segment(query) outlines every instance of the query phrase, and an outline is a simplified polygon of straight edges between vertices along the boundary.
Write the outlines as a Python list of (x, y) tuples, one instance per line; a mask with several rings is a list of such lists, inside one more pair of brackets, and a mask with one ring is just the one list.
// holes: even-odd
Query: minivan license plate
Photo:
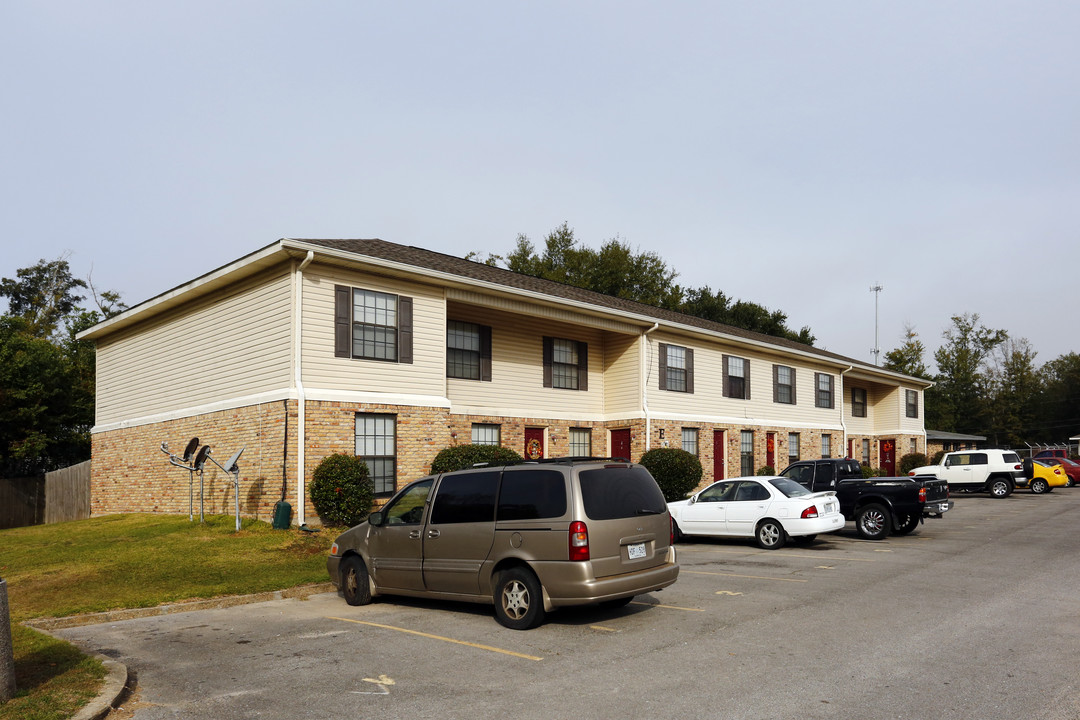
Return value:
[(629, 559), (640, 559), (646, 557), (646, 552), (645, 543), (638, 543), (634, 544), (628, 545), (628, 555)]

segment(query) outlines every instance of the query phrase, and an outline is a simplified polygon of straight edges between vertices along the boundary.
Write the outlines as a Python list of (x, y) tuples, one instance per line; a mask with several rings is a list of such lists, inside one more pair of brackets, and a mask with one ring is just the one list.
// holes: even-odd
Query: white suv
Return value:
[(931, 475), (947, 481), (951, 491), (976, 492), (986, 491), (996, 498), (1004, 498), (1012, 493), (1018, 479), (1024, 478), (1023, 464), (1018, 455), (1013, 451), (992, 449), (957, 451), (947, 453), (942, 457), (940, 465), (927, 466), (916, 468), (908, 473), (910, 476), (921, 475)]

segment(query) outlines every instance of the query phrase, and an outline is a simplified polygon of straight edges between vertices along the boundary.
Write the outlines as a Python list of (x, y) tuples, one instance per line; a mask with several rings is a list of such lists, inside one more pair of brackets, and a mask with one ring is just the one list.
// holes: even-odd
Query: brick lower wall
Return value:
[[(213, 457), (223, 464), (236, 449), (245, 448), (240, 460), (240, 509), (242, 516), (271, 521), (275, 503), (283, 497), (298, 513), (296, 469), (297, 402), (280, 401), (94, 434), (90, 513), (149, 512), (186, 514), (189, 510), (189, 472), (171, 464), (159, 448), (164, 440), (174, 453), (181, 453), (192, 436), (213, 447)], [(569, 438), (571, 428), (589, 428), (593, 456), (610, 455), (610, 429), (631, 429), (631, 455), (636, 460), (646, 451), (646, 422), (641, 419), (582, 422), (453, 414), (443, 408), (309, 401), (306, 408), (305, 477), (309, 480), (321, 460), (330, 454), (355, 452), (355, 420), (358, 412), (396, 415), (397, 486), (427, 474), (435, 455), (446, 446), (471, 443), (472, 423), (498, 424), (502, 445), (524, 455), (526, 428), (543, 428), (546, 457), (570, 455)], [(682, 447), (682, 428), (691, 427), (698, 429), (698, 454), (704, 470), (702, 487), (714, 479), (714, 431), (723, 431), (723, 477), (740, 476), (740, 430), (754, 431), (754, 470), (766, 465), (768, 434), (773, 433), (773, 464), (777, 473), (788, 464), (788, 432), (800, 433), (800, 459), (821, 457), (821, 434), (832, 434), (831, 456), (844, 458), (848, 450), (839, 431), (737, 426), (652, 420), (648, 441), (649, 447)], [(232, 478), (208, 461), (202, 475), (204, 509), (207, 514), (233, 514), (235, 497)], [(921, 436), (888, 435), (896, 440), (896, 461), (907, 452), (912, 438), (922, 445)], [(193, 476), (193, 513), (199, 515), (199, 474)], [(870, 435), (872, 466), (879, 466), (878, 438)], [(305, 500), (305, 522), (319, 524), (308, 496)], [(861, 436), (852, 435), (856, 460), (861, 458)]]

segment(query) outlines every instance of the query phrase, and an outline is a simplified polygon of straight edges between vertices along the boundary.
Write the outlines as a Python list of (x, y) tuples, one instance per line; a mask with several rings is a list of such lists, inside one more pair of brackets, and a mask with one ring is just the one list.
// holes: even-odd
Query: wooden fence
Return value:
[(0, 479), (0, 529), (47, 523), (54, 523), (88, 518), (90, 514), (90, 477), (91, 461), (85, 462), (36, 477), (8, 479)]

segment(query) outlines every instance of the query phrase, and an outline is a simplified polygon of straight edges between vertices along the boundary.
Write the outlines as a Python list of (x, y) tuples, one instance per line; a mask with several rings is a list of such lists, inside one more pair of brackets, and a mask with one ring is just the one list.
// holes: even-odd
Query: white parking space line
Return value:
[(449, 643), (457, 644), (482, 650), (511, 656), (533, 661), (541, 661), (543, 658), (494, 647), (446, 637), (389, 625), (365, 621), (330, 616), (326, 619), (336, 620), (405, 633)]

